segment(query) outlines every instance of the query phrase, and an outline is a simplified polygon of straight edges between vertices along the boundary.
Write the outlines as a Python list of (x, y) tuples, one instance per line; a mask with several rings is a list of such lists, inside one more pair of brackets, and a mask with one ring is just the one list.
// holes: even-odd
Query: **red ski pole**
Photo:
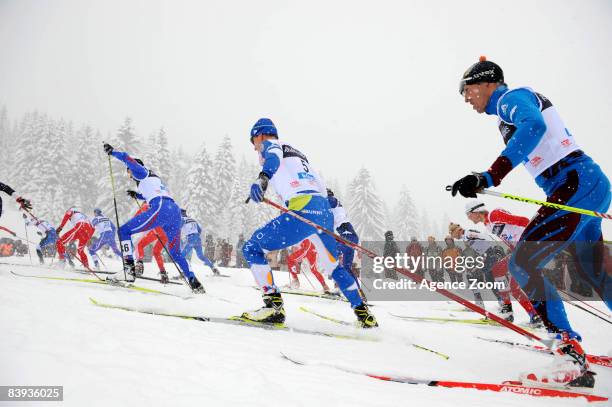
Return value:
[[(436, 289), (437, 292), (492, 320), (526, 337), (531, 340), (536, 340), (541, 342), (548, 346), (547, 341), (532, 333), (492, 313), (445, 289)], [(264, 197), (263, 202), (297, 219), (314, 227), (318, 230), (333, 237), (338, 241), (372, 258), (378, 257), (375, 253), (359, 245), (349, 241), (313, 222), (286, 208)], [(395, 270), (418, 283), (426, 279), (416, 274), (395, 266)]]

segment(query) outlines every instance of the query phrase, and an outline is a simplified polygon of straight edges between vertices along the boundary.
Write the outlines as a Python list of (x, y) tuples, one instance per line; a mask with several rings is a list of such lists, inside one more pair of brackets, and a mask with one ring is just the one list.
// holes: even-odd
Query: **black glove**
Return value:
[(27, 199), (24, 198), (20, 196), (16, 198), (16, 202), (20, 205), (20, 209), (22, 209), (31, 210), (32, 208), (31, 202)]
[(27, 215), (24, 213), (23, 212), (22, 216), (24, 220), (27, 219)]
[(139, 194), (135, 191), (131, 190), (127, 190), (126, 192), (128, 196), (134, 199), (137, 199), (138, 195)]
[(470, 198), (476, 198), (476, 193), (489, 186), (487, 181), (483, 174), (478, 173), (474, 173), (466, 176), (455, 182), (452, 187), (452, 196), (456, 196), (458, 191), (463, 197)]
[(103, 147), (106, 154), (111, 155), (114, 150), (113, 146), (107, 143), (104, 143)]
[(56, 233), (59, 235), (61, 233), (62, 229), (62, 227), (58, 227), (56, 230)]

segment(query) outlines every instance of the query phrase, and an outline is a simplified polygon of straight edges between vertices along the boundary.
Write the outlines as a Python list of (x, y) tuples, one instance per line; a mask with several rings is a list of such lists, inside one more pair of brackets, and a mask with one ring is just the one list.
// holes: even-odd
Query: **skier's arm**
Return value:
[(118, 151), (112, 151), (111, 155), (124, 163), (132, 173), (132, 176), (137, 180), (142, 180), (149, 175), (149, 170), (145, 167), (141, 165), (137, 162), (131, 157), (127, 153)]
[(58, 228), (57, 227), (58, 232), (62, 230), (66, 223), (71, 217), (73, 213), (71, 212), (73, 211), (68, 210), (65, 214), (63, 218), (61, 223)]
[(489, 216), (489, 220), (493, 223), (500, 223), (518, 226), (522, 227), (526, 227), (529, 223), (530, 219), (526, 217), (514, 215), (510, 213), (503, 210), (496, 209), (491, 212)]
[(197, 231), (198, 235), (201, 235), (202, 231), (202, 229), (199, 223), (196, 222)]
[(272, 143), (266, 140), (263, 144), (262, 156), (264, 160), (264, 163), (262, 167), (262, 172), (271, 179), (278, 169), (280, 165), (280, 161), (282, 157), (282, 153), (281, 149), (278, 144)]
[(531, 92), (525, 89), (520, 89), (510, 92), (500, 100), (499, 106), (507, 106), (499, 112), (500, 118), (507, 123), (514, 124), (517, 129), (500, 155), (483, 175), (486, 179), (489, 187), (499, 185), (504, 177), (515, 167), (528, 159), (528, 155), (535, 149), (546, 131), (546, 126), (537, 97)]
[(0, 183), (0, 191), (2, 191), (9, 195), (10, 197), (15, 191), (11, 187), (1, 182)]

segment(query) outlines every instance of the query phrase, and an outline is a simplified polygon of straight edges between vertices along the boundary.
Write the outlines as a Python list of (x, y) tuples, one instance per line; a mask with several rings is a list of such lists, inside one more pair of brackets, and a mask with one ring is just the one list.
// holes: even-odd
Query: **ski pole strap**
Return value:
[[(540, 337), (504, 319), (497, 316), (453, 293), (447, 290), (442, 289), (438, 289), (437, 292), (492, 320), (532, 340), (536, 340), (545, 343)], [(315, 223), (284, 207), (264, 197), (263, 202), (297, 219), (314, 227), (322, 232), (334, 237), (338, 241), (372, 258), (377, 257), (377, 254), (359, 245), (345, 239)], [(425, 279), (419, 275), (398, 267), (394, 267), (396, 271), (419, 283)]]

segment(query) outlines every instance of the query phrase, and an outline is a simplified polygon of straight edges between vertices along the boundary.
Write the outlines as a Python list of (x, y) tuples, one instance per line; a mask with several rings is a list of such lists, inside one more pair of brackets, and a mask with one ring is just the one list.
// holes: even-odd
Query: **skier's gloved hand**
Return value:
[(27, 199), (24, 198), (20, 196), (16, 198), (16, 201), (19, 205), (21, 210), (22, 209), (31, 210), (32, 208), (31, 202)]
[(42, 236), (42, 232), (38, 231), (37, 234), (40, 236)]
[(138, 195), (138, 192), (131, 190), (127, 190), (126, 192), (128, 196), (134, 199), (137, 199)]
[(27, 215), (24, 213), (23, 212), (22, 216), (25, 221), (27, 219)]
[(266, 190), (267, 190), (269, 178), (268, 175), (263, 172), (261, 172), (258, 177), (256, 181), (251, 185), (250, 196), (251, 200), (258, 203), (263, 201), (264, 195)]
[(114, 150), (113, 146), (107, 143), (104, 143), (103, 147), (106, 154), (111, 155)]
[(62, 227), (58, 227), (57, 229), (56, 227), (56, 233), (59, 235), (61, 233), (62, 229)]
[(473, 173), (462, 178), (455, 182), (452, 187), (452, 196), (456, 196), (458, 191), (463, 197), (470, 198), (476, 198), (476, 193), (481, 191), (483, 189), (489, 187), (487, 180), (483, 174), (477, 173)]

